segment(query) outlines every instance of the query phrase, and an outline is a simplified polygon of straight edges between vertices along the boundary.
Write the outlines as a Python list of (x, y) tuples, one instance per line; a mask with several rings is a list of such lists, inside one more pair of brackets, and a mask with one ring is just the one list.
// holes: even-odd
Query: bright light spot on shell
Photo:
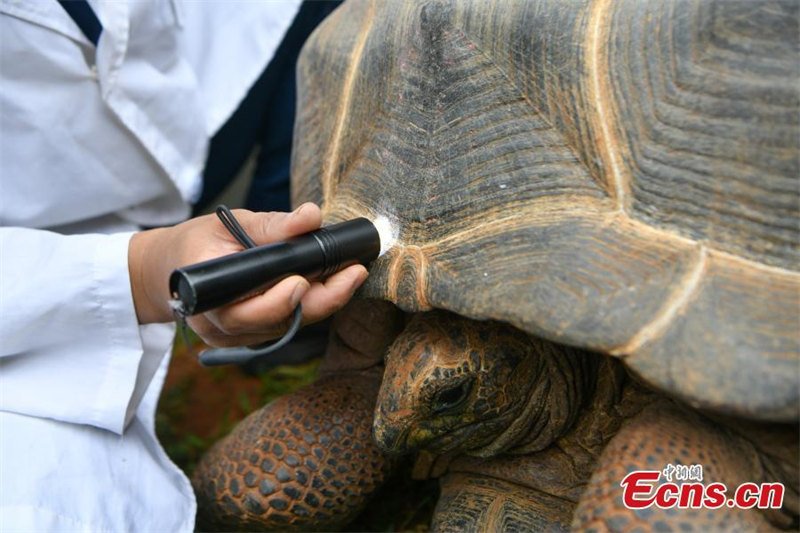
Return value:
[(388, 217), (381, 215), (376, 218), (373, 222), (380, 236), (381, 246), (379, 256), (383, 256), (396, 242), (398, 233), (397, 229), (391, 222)]

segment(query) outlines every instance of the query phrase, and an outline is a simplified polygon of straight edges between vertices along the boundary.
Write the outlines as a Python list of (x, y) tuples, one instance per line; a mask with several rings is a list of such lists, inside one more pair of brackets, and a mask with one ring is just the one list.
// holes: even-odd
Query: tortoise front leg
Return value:
[(441, 495), (434, 512), (431, 530), (440, 533), (494, 532), (566, 531), (570, 523), (575, 503), (533, 489), (495, 478), (478, 474), (457, 472), (447, 474), (440, 479)]
[[(722, 481), (728, 489), (726, 500), (733, 496), (733, 490), (744, 482), (782, 481), (778, 479), (768, 479), (772, 474), (765, 471), (764, 462), (755, 447), (743, 438), (695, 413), (680, 408), (668, 401), (651, 406), (625, 424), (605, 449), (576, 511), (573, 526), (578, 531), (626, 531), (639, 526), (644, 530), (669, 531), (771, 531), (776, 523), (786, 527), (792, 520), (778, 511), (772, 511), (768, 521), (766, 513), (755, 508), (747, 510), (724, 507), (717, 509), (680, 509), (676, 507), (663, 509), (653, 505), (647, 508), (634, 510), (626, 508), (623, 503), (621, 482), (626, 475), (637, 470), (662, 471), (668, 465), (703, 465), (703, 485)], [(663, 474), (659, 483), (664, 481)]]
[(402, 325), (402, 317), (396, 309), (384, 302), (354, 301), (335, 318), (331, 340), (317, 381), (274, 401), (248, 416), (228, 435), (203, 456), (193, 477), (193, 483), (198, 501), (198, 525), (205, 529), (305, 531), (338, 529), (355, 518), (392, 469), (392, 464), (376, 447), (371, 435), (372, 416), (383, 369), (383, 353)]
[(371, 441), (371, 417), (379, 380), (365, 375), (327, 378), (278, 399), (243, 420), (230, 435), (218, 443), (202, 458), (193, 479), (198, 501), (198, 522), (202, 528), (242, 530), (329, 530), (345, 524), (354, 518), (388, 473), (389, 465)]

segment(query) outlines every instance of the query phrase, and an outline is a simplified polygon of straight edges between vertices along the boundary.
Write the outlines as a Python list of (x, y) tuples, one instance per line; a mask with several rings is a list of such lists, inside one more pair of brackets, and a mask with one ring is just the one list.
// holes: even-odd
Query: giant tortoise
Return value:
[[(656, 462), (719, 461), (710, 472), (736, 472), (724, 479), (762, 478), (796, 472), (797, 425), (800, 415), (800, 275), (797, 271), (800, 237), (798, 5), (795, 1), (475, 0), (392, 2), (349, 0), (315, 31), (304, 48), (298, 69), (299, 100), (292, 165), (294, 202), (319, 202), (328, 223), (359, 216), (390, 218), (396, 240), (391, 251), (374, 262), (360, 296), (391, 302), (413, 316), (404, 332), (393, 310), (363, 302), (337, 320), (326, 374), (316, 384), (253, 415), (204, 459), (194, 480), (203, 511), (235, 527), (336, 528), (347, 521), (392, 468), (392, 457), (380, 455), (368, 431), (380, 379), (379, 358), (389, 345), (389, 369), (375, 416), (376, 436), (385, 450), (478, 454), (495, 466), (476, 474), (456, 458), (443, 467), (443, 513), (453, 511), (459, 491), (492, 491), (477, 480), (490, 478), (547, 495), (540, 506), (530, 494), (521, 496), (531, 507), (556, 508), (558, 475), (576, 475), (565, 509), (579, 509), (538, 525), (601, 523), (614, 529), (630, 518), (617, 505), (620, 475)], [(531, 417), (475, 421), (475, 442), (453, 433), (467, 405), (491, 409), (489, 398), (531, 395), (547, 372), (560, 374), (568, 397), (535, 446), (488, 442), (487, 431), (528, 434)], [(508, 378), (466, 388), (454, 375), (471, 373), (475, 350)], [(787, 480), (785, 510), (766, 514), (772, 526), (797, 527), (797, 478)], [(533, 460), (550, 479), (533, 487), (514, 477), (511, 453)], [(561, 361), (546, 372), (516, 372), (524, 357), (504, 352), (504, 345)], [(472, 497), (457, 525), (473, 528), (496, 500)], [(583, 447), (593, 430), (591, 460), (570, 470), (559, 446)], [(661, 451), (621, 463), (615, 459), (648, 450), (649, 440), (666, 439)], [(437, 330), (473, 339), (474, 348), (443, 342)], [(421, 395), (418, 374), (432, 367), (430, 395)], [(707, 525), (764, 525), (749, 514), (739, 522), (703, 522)], [(434, 398), (456, 411), (419, 410)], [(559, 402), (526, 406), (543, 412)], [(451, 512), (434, 523), (447, 530)], [(614, 421), (600, 420), (612, 409)]]

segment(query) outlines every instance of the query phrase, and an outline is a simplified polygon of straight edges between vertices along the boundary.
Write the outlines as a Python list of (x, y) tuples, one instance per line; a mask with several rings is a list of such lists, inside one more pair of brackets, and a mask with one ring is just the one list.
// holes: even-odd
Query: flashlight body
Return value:
[(321, 279), (352, 264), (360, 263), (365, 265), (378, 257), (380, 249), (380, 237), (373, 223), (365, 218), (359, 218), (319, 229), (286, 241), (252, 248), (233, 254), (177, 269), (171, 274), (169, 283), (172, 296), (181, 303), (181, 313), (188, 316), (201, 313), (265, 291), (286, 277), (297, 274), (310, 279)]

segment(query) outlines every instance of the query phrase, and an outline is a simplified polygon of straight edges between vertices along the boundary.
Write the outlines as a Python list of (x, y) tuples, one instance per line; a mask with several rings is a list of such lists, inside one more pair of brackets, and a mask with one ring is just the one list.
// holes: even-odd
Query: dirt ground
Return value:
[[(249, 375), (236, 366), (204, 368), (188, 352), (183, 342), (177, 340), (167, 378), (157, 412), (156, 425), (157, 433), (168, 454), (178, 466), (191, 475), (202, 453), (231, 430), (246, 415), (278, 397), (314, 381), (319, 359), (295, 366), (280, 366), (257, 375)], [(410, 458), (398, 474), (379, 491), (365, 510), (346, 530), (351, 531), (426, 531), (438, 494), (437, 481), (415, 481), (410, 479)], [(203, 348), (196, 339), (192, 339), (194, 353)]]

